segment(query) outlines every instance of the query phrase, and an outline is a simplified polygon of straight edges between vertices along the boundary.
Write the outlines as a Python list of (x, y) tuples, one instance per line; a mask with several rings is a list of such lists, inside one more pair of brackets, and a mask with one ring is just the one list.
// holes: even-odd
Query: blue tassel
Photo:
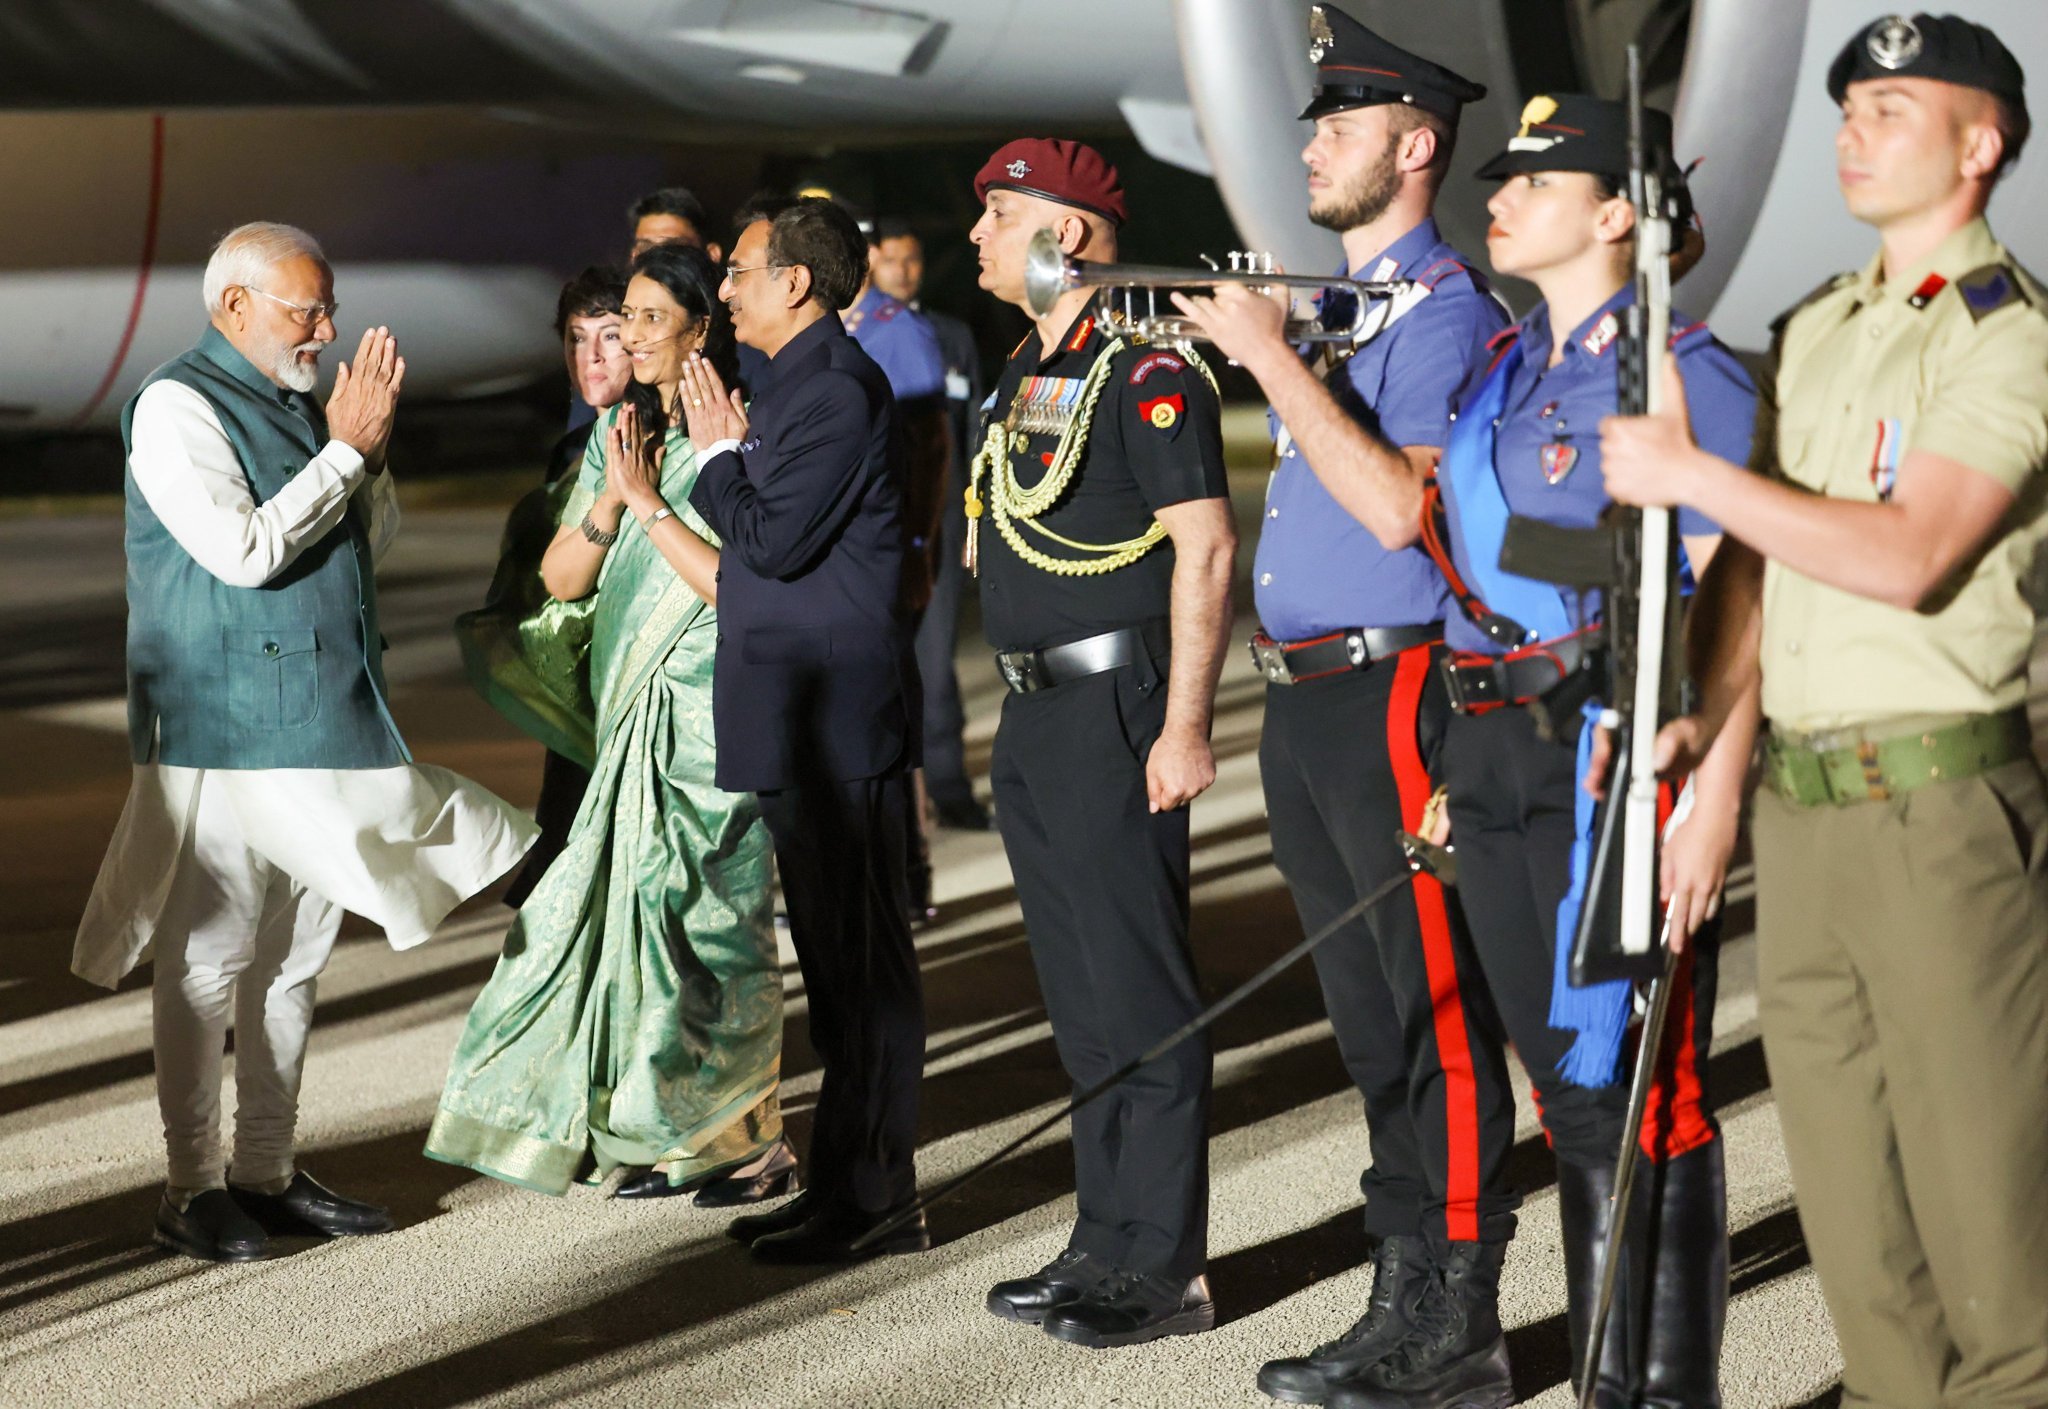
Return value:
[[(1555, 934), (1553, 980), (1548, 1022), (1551, 1027), (1578, 1033), (1560, 1068), (1563, 1077), (1584, 1089), (1606, 1087), (1620, 1080), (1622, 1047), (1633, 1005), (1633, 984), (1623, 979), (1580, 988), (1570, 981), (1571, 946), (1585, 898), (1593, 845), (1594, 799), (1581, 787), (1576, 792), (1569, 889), (1558, 905)], [(1589, 767), (1598, 705), (1589, 703), (1578, 743), (1576, 776), (1583, 779)]]

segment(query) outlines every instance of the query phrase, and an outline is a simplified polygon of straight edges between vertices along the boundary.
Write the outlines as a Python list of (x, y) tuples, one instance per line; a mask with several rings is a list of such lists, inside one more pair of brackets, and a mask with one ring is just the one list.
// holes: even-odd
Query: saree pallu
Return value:
[[(469, 1015), (426, 1146), (427, 1155), (553, 1195), (623, 1165), (667, 1164), (675, 1181), (744, 1163), (780, 1137), (779, 1074), (782, 992), (770, 907), (771, 846), (753, 798), (716, 788), (710, 709), (716, 614), (683, 583), (630, 514), (599, 575), (588, 662), (597, 718), (592, 781), (563, 851), (533, 890), (508, 934), (503, 955)], [(688, 526), (715, 546), (717, 539), (686, 505), (696, 460), (679, 431), (667, 440), (661, 488)], [(602, 488), (602, 449), (613, 411), (602, 422), (560, 519), (576, 523)]]

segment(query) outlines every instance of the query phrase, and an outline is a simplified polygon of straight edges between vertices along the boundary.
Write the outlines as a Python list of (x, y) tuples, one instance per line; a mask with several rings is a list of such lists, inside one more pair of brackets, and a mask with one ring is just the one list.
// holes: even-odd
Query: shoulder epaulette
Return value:
[(1787, 324), (1801, 311), (1851, 282), (1858, 276), (1855, 272), (1849, 271), (1832, 276), (1775, 318), (1768, 327), (1774, 337), (1781, 335)]
[(1696, 320), (1674, 327), (1669, 336), (1668, 343), (1669, 349), (1676, 350), (1681, 342), (1707, 330), (1707, 323), (1703, 320)]
[(1981, 322), (1990, 315), (2011, 304), (2029, 302), (2021, 280), (2009, 265), (1994, 262), (1957, 278), (1955, 285), (1974, 321)]
[(1458, 273), (1472, 274), (1473, 270), (1460, 259), (1454, 257), (1441, 260), (1425, 269), (1417, 276), (1416, 283), (1433, 291), (1443, 282)]

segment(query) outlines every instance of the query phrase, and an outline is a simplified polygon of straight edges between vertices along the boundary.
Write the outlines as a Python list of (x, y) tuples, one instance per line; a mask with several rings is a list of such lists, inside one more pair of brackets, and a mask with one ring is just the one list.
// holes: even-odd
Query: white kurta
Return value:
[[(241, 844), (307, 889), (382, 926), (395, 948), (424, 942), (453, 907), (512, 868), (538, 833), (529, 816), (469, 780), (430, 764), (364, 769), (202, 769), (150, 763), (135, 764), (128, 798), (77, 933), (73, 971), (91, 982), (111, 987), (148, 955), (190, 848), (202, 790), (224, 791), (229, 807), (205, 809), (215, 827), (232, 818)], [(339, 524), (353, 493), (370, 493), (371, 547), (379, 558), (395, 533), (399, 513), (389, 474), (369, 476), (357, 451), (333, 440), (272, 499), (258, 507), (216, 413), (201, 394), (176, 382), (160, 381), (144, 392), (134, 411), (130, 468), (150, 509), (194, 560), (230, 586), (260, 587)]]

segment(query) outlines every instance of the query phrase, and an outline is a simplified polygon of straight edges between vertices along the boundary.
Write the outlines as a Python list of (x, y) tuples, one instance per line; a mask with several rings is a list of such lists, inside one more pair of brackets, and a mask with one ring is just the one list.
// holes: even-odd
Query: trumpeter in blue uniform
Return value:
[[(1181, 304), (1225, 354), (1250, 370), (1270, 399), (1276, 451), (1255, 560), (1256, 662), (1268, 682), (1260, 761), (1274, 854), (1307, 931), (1320, 930), (1406, 866), (1397, 835), (1420, 828), (1450, 711), (1439, 667), (1450, 595), (1443, 575), (1414, 540), (1426, 480), (1441, 454), (1460, 394), (1488, 366), (1488, 343), (1510, 320), (1480, 274), (1442, 236), (1431, 214), (1451, 159), (1461, 110), (1485, 88), (1386, 41), (1333, 6), (1315, 6), (1308, 22), (1319, 86), (1303, 116), (1316, 124), (1305, 151), (1311, 219), (1343, 236), (1346, 277), (1399, 288), (1370, 302), (1356, 341), (1297, 350), (1286, 343), (1282, 307), (1252, 289), (1231, 286)], [(1441, 1309), (1469, 1331), (1465, 1353), (1430, 1374), (1472, 1392), (1512, 1392), (1497, 1311), (1500, 1260), (1514, 1227), (1515, 1196), (1503, 1177), (1515, 1122), (1502, 1042), (1454, 893), (1426, 874), (1322, 943), (1313, 953), (1340, 1052), (1365, 1101), (1371, 1158), (1362, 1178), (1367, 1233), (1375, 1239), (1373, 1292), (1353, 1326), (1311, 1352), (1266, 1364), (1259, 1385), (1281, 1401), (1313, 1404), (1386, 1361)], [(1321, 310), (1325, 326), (1348, 325), (1357, 311), (1346, 293), (1331, 293)]]

